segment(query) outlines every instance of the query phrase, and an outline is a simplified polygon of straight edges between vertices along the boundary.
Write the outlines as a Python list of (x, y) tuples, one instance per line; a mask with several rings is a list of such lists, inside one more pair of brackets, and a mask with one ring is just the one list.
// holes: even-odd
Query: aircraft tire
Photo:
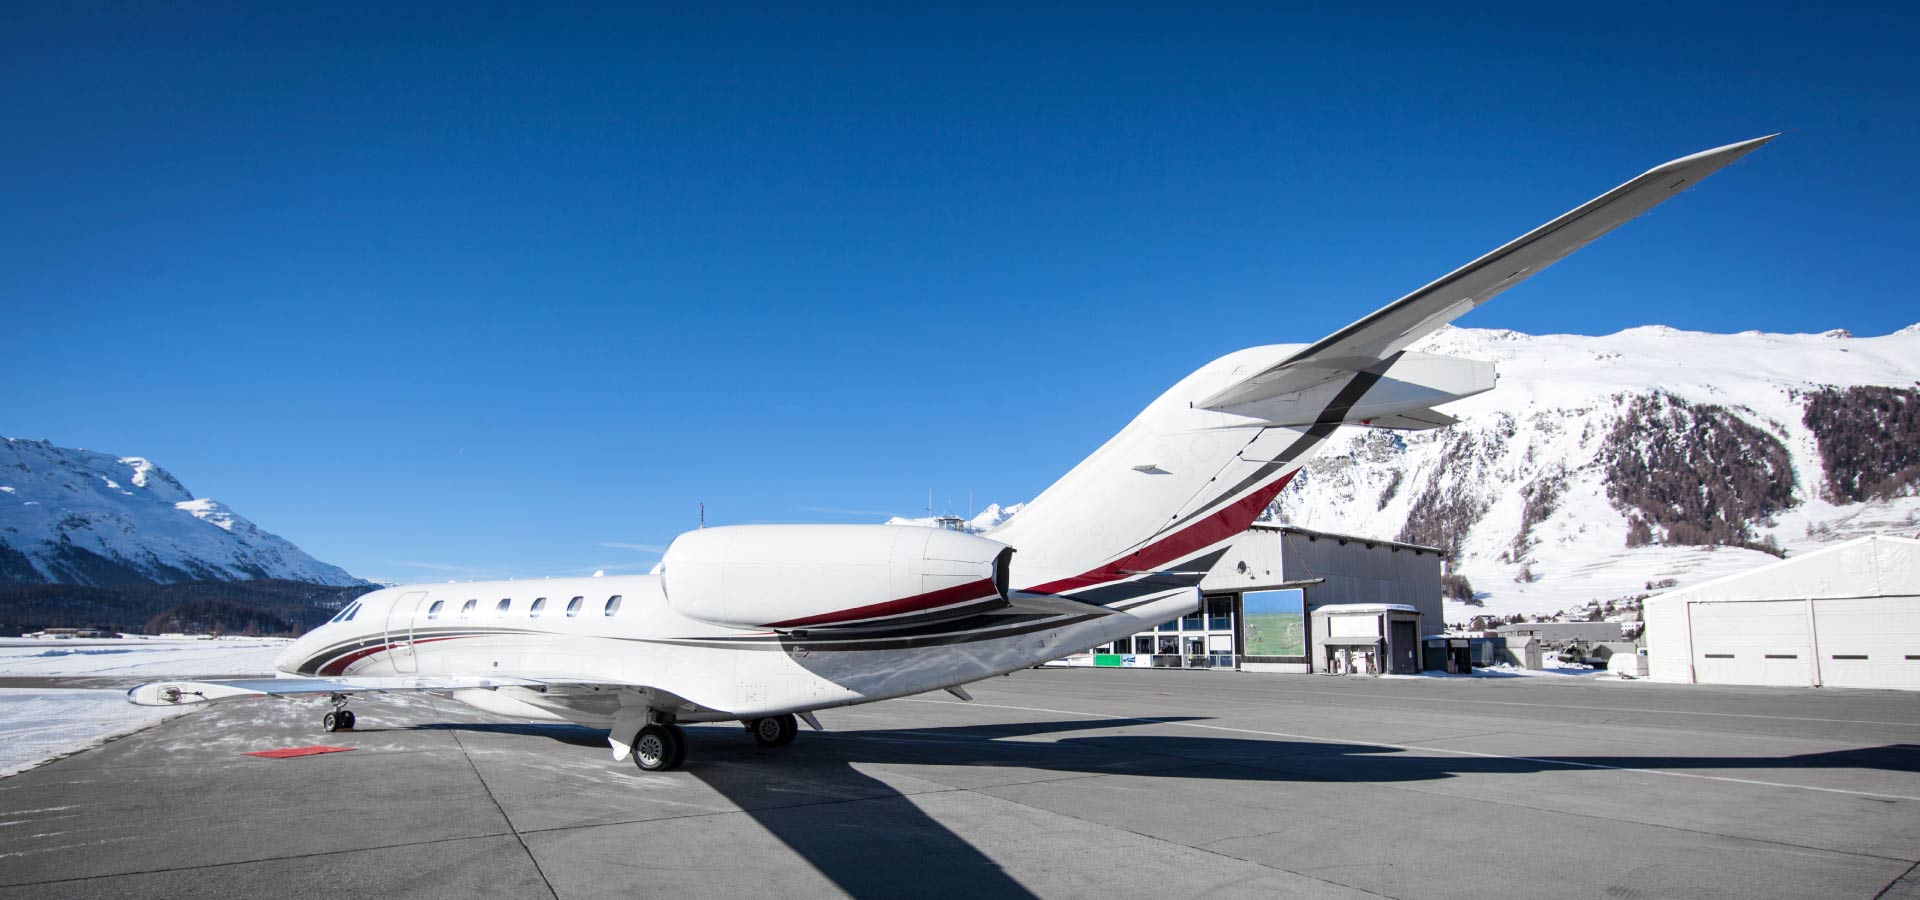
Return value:
[(669, 769), (679, 769), (685, 761), (688, 750), (688, 744), (684, 730), (676, 724), (665, 726), (675, 740), (676, 750)]
[(652, 772), (666, 771), (672, 769), (684, 759), (684, 741), (675, 733), (676, 729), (649, 724), (639, 730), (633, 740), (632, 755), (637, 767), (643, 771)]
[(795, 717), (789, 713), (777, 716), (758, 718), (748, 722), (748, 729), (758, 745), (765, 747), (783, 747), (792, 743), (797, 735), (797, 723)]
[(338, 716), (339, 726), (339, 730), (353, 730), (356, 722), (356, 715), (350, 710), (340, 710)]
[(330, 711), (323, 715), (323, 730), (327, 732), (335, 732), (341, 729), (339, 715), (335, 712)]

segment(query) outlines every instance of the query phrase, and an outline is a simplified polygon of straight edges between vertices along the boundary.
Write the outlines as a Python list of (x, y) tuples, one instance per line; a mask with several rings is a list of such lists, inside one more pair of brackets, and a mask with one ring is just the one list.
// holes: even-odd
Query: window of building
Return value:
[(569, 602), (566, 609), (566, 616), (575, 618), (578, 614), (583, 603), (583, 596), (574, 596)]
[(499, 600), (494, 610), (494, 616), (497, 618), (506, 615), (509, 610), (511, 601), (510, 598)]
[(530, 608), (529, 613), (530, 617), (539, 617), (544, 609), (544, 605), (546, 601), (546, 597), (538, 597), (533, 602)]
[(1229, 596), (1216, 596), (1206, 597), (1207, 630), (1214, 631), (1224, 631), (1232, 629), (1232, 622), (1233, 598)]
[(445, 604), (445, 600), (437, 600), (432, 603), (427, 614), (427, 619), (437, 619)]
[(1149, 636), (1135, 636), (1133, 639), (1133, 653), (1137, 655), (1150, 655), (1153, 651), (1153, 638)]
[(477, 598), (467, 600), (460, 610), (460, 618), (466, 618), (470, 617), (477, 607)]
[(622, 599), (622, 595), (615, 595), (610, 597), (605, 606), (603, 611), (603, 615), (611, 617), (617, 613), (621, 605)]

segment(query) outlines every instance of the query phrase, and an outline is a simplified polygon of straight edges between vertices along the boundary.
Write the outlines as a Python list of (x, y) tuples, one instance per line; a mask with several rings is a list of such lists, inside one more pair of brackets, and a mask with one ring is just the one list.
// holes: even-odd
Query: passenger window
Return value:
[(533, 602), (528, 613), (530, 617), (539, 617), (543, 610), (546, 599), (545, 597), (538, 597)]
[(506, 615), (510, 606), (510, 598), (500, 600), (495, 609), (494, 614), (496, 618)]
[(582, 596), (575, 596), (569, 602), (566, 611), (567, 617), (576, 617), (578, 614), (584, 599)]
[(614, 595), (606, 603), (603, 614), (610, 617), (615, 615), (618, 611), (620, 607), (622, 599), (621, 595)]
[(473, 599), (469, 599), (462, 607), (460, 613), (460, 618), (468, 618), (474, 611), (477, 607), (477, 598)]
[(427, 619), (437, 619), (441, 611), (445, 604), (445, 600), (439, 600), (432, 603), (427, 614)]

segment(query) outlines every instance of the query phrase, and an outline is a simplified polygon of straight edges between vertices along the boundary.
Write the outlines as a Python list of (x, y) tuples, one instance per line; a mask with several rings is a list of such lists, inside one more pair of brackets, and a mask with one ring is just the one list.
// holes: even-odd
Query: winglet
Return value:
[(1286, 372), (1312, 368), (1330, 374), (1363, 371), (1478, 306), (1729, 165), (1780, 135), (1773, 134), (1706, 150), (1661, 164), (1390, 304), (1358, 320), (1264, 370), (1252, 373), (1196, 402), (1200, 407), (1219, 408), (1273, 394), (1266, 385)]

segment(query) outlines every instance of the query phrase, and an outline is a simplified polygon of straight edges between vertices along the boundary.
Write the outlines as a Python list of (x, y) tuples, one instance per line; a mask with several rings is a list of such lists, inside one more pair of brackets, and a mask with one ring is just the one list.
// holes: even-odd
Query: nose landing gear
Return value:
[(334, 709), (323, 716), (323, 729), (328, 732), (334, 732), (348, 730), (353, 730), (355, 723), (355, 714), (347, 708), (348, 696), (336, 693), (329, 696)]

